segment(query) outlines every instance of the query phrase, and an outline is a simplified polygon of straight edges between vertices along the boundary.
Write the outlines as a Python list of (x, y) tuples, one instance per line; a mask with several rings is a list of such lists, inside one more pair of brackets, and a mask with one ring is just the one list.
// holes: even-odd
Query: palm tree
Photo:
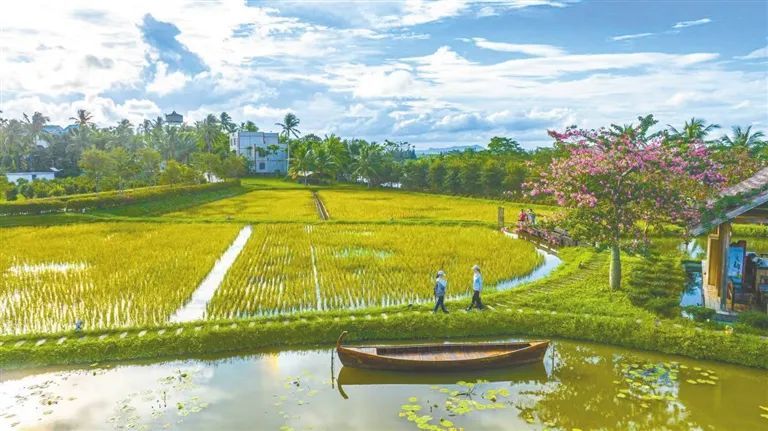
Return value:
[(236, 131), (238, 127), (236, 123), (233, 122), (231, 116), (226, 112), (222, 112), (219, 117), (220, 122), (221, 126), (228, 134)]
[(248, 121), (241, 123), (240, 127), (239, 127), (241, 131), (248, 132), (258, 132), (259, 130), (258, 126), (254, 125), (256, 124), (249, 120)]
[(45, 135), (43, 128), (50, 119), (39, 112), (34, 112), (31, 120), (25, 112), (23, 116), (29, 142), (30, 148), (34, 148), (37, 144), (38, 140)]
[(24, 139), (25, 133), (25, 127), (21, 122), (15, 119), (10, 119), (3, 130), (2, 140), (0, 142), (0, 166), (13, 170), (18, 170), (22, 169), (22, 161), (27, 151), (26, 144)]
[(683, 128), (678, 131), (674, 126), (668, 125), (670, 132), (670, 138), (677, 141), (687, 142), (691, 142), (695, 140), (704, 140), (713, 131), (720, 128), (720, 126), (716, 124), (705, 124), (705, 120), (692, 117), (690, 120), (685, 122)]
[(753, 133), (751, 131), (752, 126), (748, 126), (746, 129), (742, 129), (741, 126), (734, 126), (732, 129), (733, 137), (725, 135), (722, 139), (723, 144), (729, 147), (742, 147), (751, 149), (757, 146), (761, 146), (764, 142), (762, 139), (765, 135), (762, 131), (757, 131)]
[(315, 168), (315, 163), (316, 161), (314, 153), (311, 146), (308, 145), (304, 146), (300, 146), (297, 150), (299, 156), (295, 159), (293, 164), (289, 168), (289, 175), (294, 178), (302, 176), (304, 177), (304, 183), (306, 186), (308, 182), (309, 172)]
[(200, 138), (204, 142), (205, 148), (208, 153), (212, 152), (212, 146), (217, 136), (221, 131), (219, 125), (219, 121), (214, 114), (209, 114), (204, 120), (196, 122), (196, 127)]
[(70, 117), (69, 119), (74, 121), (74, 124), (77, 124), (81, 128), (86, 128), (93, 125), (92, 118), (93, 120), (93, 115), (85, 109), (78, 109), (75, 117)]
[(334, 179), (337, 165), (336, 166), (333, 156), (325, 145), (318, 145), (313, 149), (315, 166), (315, 171), (319, 177), (326, 175)]
[(370, 188), (381, 167), (381, 148), (378, 144), (362, 141), (358, 149), (358, 153), (355, 157), (352, 166), (352, 174), (357, 178), (362, 178), (366, 180), (368, 188)]
[(287, 151), (287, 163), (290, 168), (290, 139), (292, 135), (297, 138), (300, 136), (301, 132), (296, 128), (299, 126), (300, 122), (299, 118), (291, 112), (285, 114), (284, 118), (283, 123), (274, 123), (282, 128), (282, 132), (285, 137), (286, 141)]
[(350, 158), (349, 149), (346, 144), (336, 135), (333, 134), (329, 136), (324, 137), (323, 144), (329, 154), (332, 161), (335, 166), (336, 175), (343, 175), (347, 174)]

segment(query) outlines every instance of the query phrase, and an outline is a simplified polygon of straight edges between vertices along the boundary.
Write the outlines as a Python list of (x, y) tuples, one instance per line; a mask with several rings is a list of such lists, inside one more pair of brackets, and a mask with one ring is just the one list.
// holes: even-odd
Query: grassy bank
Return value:
[(724, 331), (703, 330), (692, 325), (682, 325), (648, 320), (519, 309), (507, 311), (443, 314), (434, 315), (425, 311), (415, 311), (373, 315), (336, 317), (304, 317), (247, 321), (196, 323), (144, 329), (133, 329), (74, 337), (60, 338), (53, 337), (41, 338), (44, 342), (4, 340), (0, 348), (0, 365), (7, 368), (59, 364), (81, 364), (104, 361), (150, 358), (166, 358), (207, 353), (234, 351), (257, 347), (292, 346), (333, 343), (342, 330), (351, 331), (353, 341), (378, 340), (404, 340), (441, 337), (492, 336), (561, 337), (719, 361), (768, 369), (768, 341), (752, 335), (730, 334)]
[[(560, 252), (565, 262), (547, 278), (504, 292), (488, 293), (484, 299), (490, 307), (486, 312), (460, 312), (467, 303), (466, 299), (448, 302), (453, 313), (432, 315), (429, 305), (420, 305), (304, 313), (247, 319), (198, 322), (182, 324), (88, 332), (78, 336), (71, 332), (0, 337), (0, 367), (24, 367), (53, 364), (88, 363), (115, 360), (165, 358), (220, 352), (233, 352), (251, 348), (311, 345), (333, 343), (342, 330), (351, 331), (351, 341), (378, 340), (409, 340), (474, 336), (500, 336), (553, 337), (583, 340), (768, 369), (768, 338), (677, 318), (665, 319), (649, 310), (634, 304), (628, 293), (633, 287), (618, 291), (606, 290), (607, 256), (583, 249), (565, 249)], [(630, 260), (629, 269), (643, 262)]]

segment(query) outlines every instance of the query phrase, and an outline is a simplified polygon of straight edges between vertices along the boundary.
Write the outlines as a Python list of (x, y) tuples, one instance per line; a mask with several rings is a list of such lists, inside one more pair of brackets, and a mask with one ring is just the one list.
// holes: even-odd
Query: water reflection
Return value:
[(505, 382), (511, 384), (522, 383), (543, 384), (547, 382), (549, 376), (543, 362), (504, 369), (497, 369), (481, 371), (470, 371), (457, 373), (453, 372), (416, 373), (406, 372), (366, 370), (347, 367), (342, 367), (337, 378), (338, 391), (344, 399), (350, 398), (344, 390), (345, 386), (405, 385), (453, 385), (460, 381), (476, 381), (481, 380), (491, 382)]
[(237, 430), (268, 429), (384, 429), (388, 430), (447, 429), (447, 424), (469, 430), (613, 429), (648, 430), (741, 430), (764, 429), (768, 422), (759, 406), (768, 406), (768, 372), (759, 370), (585, 343), (555, 341), (542, 363), (506, 369), (455, 373), (398, 373), (339, 368), (330, 348), (298, 351), (264, 351), (226, 358), (212, 356), (159, 363), (139, 363), (0, 372), (0, 429), (114, 430), (118, 429)]

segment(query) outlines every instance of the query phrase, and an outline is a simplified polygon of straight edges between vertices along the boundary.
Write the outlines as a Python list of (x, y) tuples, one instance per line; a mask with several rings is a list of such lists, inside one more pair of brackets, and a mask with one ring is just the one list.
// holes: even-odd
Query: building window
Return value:
[(259, 164), (259, 168), (257, 169), (261, 170), (265, 170), (265, 164), (264, 162), (260, 162)]

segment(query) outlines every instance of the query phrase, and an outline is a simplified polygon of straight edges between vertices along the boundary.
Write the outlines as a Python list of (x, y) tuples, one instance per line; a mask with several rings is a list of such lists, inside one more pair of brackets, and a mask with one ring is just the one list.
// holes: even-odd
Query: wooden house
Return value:
[(724, 190), (720, 195), (721, 202), (734, 202), (725, 208), (723, 215), (698, 226), (692, 232), (694, 236), (707, 234), (707, 250), (706, 259), (702, 264), (703, 277), (702, 284), (705, 305), (723, 313), (753, 309), (765, 311), (768, 303), (768, 256), (761, 260), (758, 254), (748, 254), (749, 243), (742, 241), (734, 242), (733, 224), (756, 225), (768, 225), (768, 167), (759, 171), (750, 178)]

